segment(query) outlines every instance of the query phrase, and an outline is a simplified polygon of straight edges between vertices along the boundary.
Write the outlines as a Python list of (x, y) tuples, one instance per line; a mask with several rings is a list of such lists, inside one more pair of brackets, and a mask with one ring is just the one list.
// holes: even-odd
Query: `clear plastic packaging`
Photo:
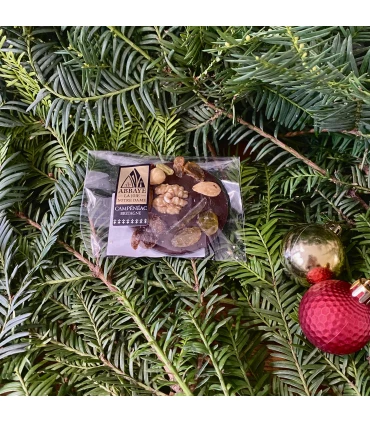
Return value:
[(173, 157), (155, 157), (107, 151), (89, 151), (81, 210), (81, 232), (86, 248), (90, 255), (97, 258), (107, 256), (144, 257), (161, 257), (170, 256), (188, 258), (198, 258), (205, 257), (220, 261), (245, 261), (245, 250), (239, 236), (243, 226), (243, 207), (240, 188), (240, 160), (236, 157), (207, 158), (191, 157), (177, 158), (175, 163)]

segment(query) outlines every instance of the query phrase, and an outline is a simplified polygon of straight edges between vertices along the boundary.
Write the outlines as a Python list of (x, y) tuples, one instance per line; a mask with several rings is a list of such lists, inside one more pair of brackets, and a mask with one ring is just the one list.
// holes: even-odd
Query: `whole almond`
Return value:
[(221, 189), (219, 185), (213, 182), (201, 182), (197, 184), (196, 184), (192, 187), (193, 191), (204, 195), (210, 197), (215, 197), (219, 195), (221, 191)]

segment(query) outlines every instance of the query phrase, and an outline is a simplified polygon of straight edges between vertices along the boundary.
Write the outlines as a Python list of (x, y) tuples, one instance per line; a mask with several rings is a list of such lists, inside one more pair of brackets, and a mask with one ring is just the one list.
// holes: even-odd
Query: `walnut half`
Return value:
[(186, 206), (188, 202), (184, 199), (188, 197), (188, 193), (183, 187), (176, 184), (162, 184), (155, 188), (155, 192), (158, 196), (153, 200), (152, 206), (159, 212), (165, 214), (179, 214), (182, 208), (182, 207)]

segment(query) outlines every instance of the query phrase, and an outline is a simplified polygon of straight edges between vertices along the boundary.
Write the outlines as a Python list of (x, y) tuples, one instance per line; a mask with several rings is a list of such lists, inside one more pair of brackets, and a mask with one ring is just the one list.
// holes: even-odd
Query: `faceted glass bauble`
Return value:
[(332, 271), (334, 275), (338, 275), (344, 263), (344, 250), (341, 242), (338, 236), (334, 232), (323, 225), (317, 224), (305, 224), (297, 227), (288, 232), (283, 241), (282, 250), (283, 263), (290, 274), (300, 279), (306, 279), (307, 273), (312, 269), (316, 267), (323, 267)]

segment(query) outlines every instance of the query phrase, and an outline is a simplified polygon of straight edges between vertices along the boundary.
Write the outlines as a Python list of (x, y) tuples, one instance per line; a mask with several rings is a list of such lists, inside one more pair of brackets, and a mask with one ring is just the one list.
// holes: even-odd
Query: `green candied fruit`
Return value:
[(201, 236), (201, 230), (197, 227), (189, 227), (191, 228), (186, 228), (181, 230), (172, 238), (171, 242), (174, 247), (180, 247), (178, 248), (188, 247), (195, 244), (200, 240)]
[(216, 214), (211, 210), (209, 210), (199, 214), (197, 222), (202, 231), (207, 235), (210, 236), (216, 233), (218, 229), (218, 218)]

